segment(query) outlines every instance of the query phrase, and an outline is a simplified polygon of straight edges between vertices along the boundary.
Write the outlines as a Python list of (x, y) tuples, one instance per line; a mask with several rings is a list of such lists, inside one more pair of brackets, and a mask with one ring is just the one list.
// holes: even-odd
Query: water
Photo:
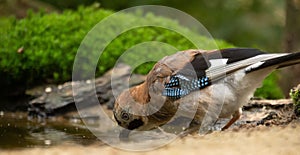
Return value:
[[(39, 147), (42, 148), (48, 147), (68, 144), (73, 145), (95, 145), (100, 146), (105, 145), (95, 135), (88, 130), (81, 120), (75, 119), (67, 119), (63, 117), (55, 117), (48, 119), (43, 120), (43, 119), (32, 118), (28, 118), (26, 113), (12, 113), (0, 112), (0, 149), (12, 150), (17, 149), (27, 149)], [(136, 134), (134, 131), (130, 136), (130, 142), (125, 141), (125, 142), (119, 140), (119, 133), (115, 133), (115, 130), (109, 130), (105, 132), (101, 131), (101, 129), (98, 133), (99, 120), (93, 118), (90, 120), (86, 121), (91, 128), (95, 127), (94, 133), (99, 136), (107, 140), (107, 141), (111, 146), (121, 148), (128, 150), (136, 149), (138, 143), (140, 145), (138, 149), (143, 149), (154, 148), (158, 147), (157, 142), (165, 141), (167, 142), (175, 138), (173, 134), (172, 136), (165, 134), (164, 135), (154, 132), (150, 134)]]
[[(156, 148), (170, 142), (176, 138), (175, 134), (178, 134), (184, 129), (181, 127), (186, 125), (186, 120), (177, 119), (163, 128), (164, 132), (162, 132), (160, 128), (157, 132), (131, 132), (129, 141), (123, 141), (119, 139), (119, 131), (115, 126), (107, 125), (97, 117), (90, 117), (84, 118), (85, 122), (94, 133), (90, 132), (80, 119), (68, 119), (63, 116), (46, 119), (28, 118), (27, 113), (9, 113), (0, 111), (0, 149), (10, 149), (8, 150), (41, 147), (48, 147), (67, 144), (84, 145), (95, 145), (101, 146), (105, 142), (114, 147), (122, 148), (128, 150), (136, 149), (143, 150), (147, 150), (150, 148)], [(102, 143), (95, 135), (103, 139)]]
[(14, 149), (25, 148), (42, 147), (46, 147), (58, 145), (63, 144), (78, 144), (83, 145), (98, 144), (102, 145), (103, 143), (100, 141), (87, 129), (85, 127), (80, 120), (71, 120), (60, 118), (59, 117), (45, 120), (37, 119), (29, 119), (26, 113), (10, 113), (0, 112), (0, 149)]

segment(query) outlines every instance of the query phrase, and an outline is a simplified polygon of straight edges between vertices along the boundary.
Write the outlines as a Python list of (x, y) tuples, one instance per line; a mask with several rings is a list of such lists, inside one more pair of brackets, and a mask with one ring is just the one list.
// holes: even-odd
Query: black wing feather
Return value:
[(223, 58), (228, 58), (227, 64), (233, 63), (239, 61), (246, 59), (262, 54), (266, 54), (266, 53), (261, 51), (257, 49), (249, 48), (229, 48), (227, 49), (221, 49), (220, 52)]
[(260, 65), (254, 68), (251, 68), (251, 70), (247, 70), (247, 73), (258, 70), (272, 66), (278, 65), (277, 66), (277, 68), (280, 68), (300, 63), (300, 52), (296, 53), (293, 53), (283, 56), (267, 60)]
[(224, 49), (218, 50), (211, 52), (205, 53), (201, 53), (197, 54), (193, 60), (179, 71), (176, 73), (183, 75), (187, 77), (195, 78), (195, 77), (199, 78), (207, 76), (206, 75), (206, 71), (211, 65), (209, 61), (209, 60), (226, 58), (228, 59), (227, 64), (228, 64), (243, 60), (262, 54), (266, 54), (263, 52), (257, 49), (249, 48), (227, 48), (229, 49)]

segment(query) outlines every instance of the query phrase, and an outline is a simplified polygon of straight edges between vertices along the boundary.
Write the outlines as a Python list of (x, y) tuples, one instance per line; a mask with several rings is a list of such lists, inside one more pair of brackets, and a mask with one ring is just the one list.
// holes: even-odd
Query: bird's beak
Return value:
[(135, 119), (129, 123), (128, 128), (129, 129), (123, 129), (120, 133), (119, 137), (121, 141), (128, 141), (129, 135), (131, 131), (132, 130), (136, 129), (145, 124), (144, 123), (141, 119)]
[(131, 130), (126, 129), (122, 129), (119, 135), (120, 142), (121, 141), (129, 141), (129, 135), (131, 131)]

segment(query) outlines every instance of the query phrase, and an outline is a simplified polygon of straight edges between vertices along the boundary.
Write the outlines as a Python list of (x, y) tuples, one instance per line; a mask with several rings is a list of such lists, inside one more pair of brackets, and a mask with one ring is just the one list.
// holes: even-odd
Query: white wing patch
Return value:
[(224, 67), (227, 63), (228, 59), (226, 58), (222, 58), (224, 59), (212, 59), (208, 61), (210, 62), (211, 66), (210, 68), (220, 67)]
[[(246, 68), (254, 64), (263, 62), (267, 60), (285, 55), (287, 54), (285, 53), (281, 54), (264, 54), (253, 57), (243, 60), (239, 61), (226, 65), (225, 66), (223, 61), (220, 61), (220, 59), (214, 59), (218, 61), (218, 63), (215, 63), (214, 60), (212, 61), (216, 66), (220, 66), (218, 67), (213, 67), (213, 65), (208, 69), (206, 71), (206, 75), (213, 81), (224, 77), (225, 74), (231, 73), (239, 69)], [(258, 64), (256, 65), (260, 65), (262, 64)], [(220, 65), (221, 64), (222, 64), (224, 65)]]
[(258, 62), (247, 67), (245, 69), (246, 72), (249, 72), (254, 69), (257, 68), (263, 64), (265, 63), (261, 61), (259, 62)]

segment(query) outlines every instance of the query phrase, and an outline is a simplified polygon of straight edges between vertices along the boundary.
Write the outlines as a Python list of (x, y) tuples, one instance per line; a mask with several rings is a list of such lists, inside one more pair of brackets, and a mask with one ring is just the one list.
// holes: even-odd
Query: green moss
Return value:
[[(81, 42), (87, 33), (99, 22), (106, 17), (115, 12), (94, 7), (80, 7), (75, 11), (67, 10), (60, 14), (56, 13), (47, 14), (43, 13), (37, 13), (29, 12), (27, 18), (20, 20), (12, 18), (3, 22), (5, 26), (0, 31), (1, 35), (0, 42), (0, 73), (13, 81), (21, 81), (27, 85), (31, 86), (41, 82), (51, 82), (60, 83), (71, 79), (72, 71), (72, 67), (77, 50)], [(191, 42), (184, 37), (177, 33), (172, 31), (157, 27), (145, 27), (138, 28), (125, 32), (112, 41), (106, 48), (100, 59), (98, 67), (96, 71), (96, 75), (100, 75), (112, 67), (120, 55), (125, 51), (135, 45), (147, 41), (155, 41), (164, 42), (180, 50), (195, 48)], [(138, 14), (133, 14), (125, 13), (120, 15), (121, 22), (141, 22), (150, 20), (156, 23), (162, 23), (167, 26), (170, 25), (178, 27), (187, 31), (192, 32), (180, 26), (177, 22), (173, 20), (155, 16), (150, 14), (146, 18), (142, 17)], [(203, 48), (208, 49), (213, 47), (207, 46), (209, 39), (198, 35), (193, 35), (203, 42)], [(147, 67), (142, 67), (136, 71), (142, 73), (146, 73), (152, 64), (147, 64)], [(233, 46), (222, 41), (216, 41), (221, 44), (221, 48)], [(110, 34), (115, 31), (113, 26), (104, 33)], [(16, 52), (22, 48), (24, 53)], [(133, 56), (131, 60), (139, 59)]]
[(300, 83), (298, 86), (292, 89), (291, 88), (290, 95), (294, 103), (295, 107), (295, 114), (298, 116), (300, 116)]
[(278, 79), (278, 73), (276, 72), (272, 72), (263, 82), (263, 83), (262, 87), (257, 89), (254, 95), (254, 96), (267, 99), (277, 99), (284, 98), (284, 97), (283, 93), (281, 89), (278, 85), (277, 83)]
[[(13, 81), (23, 81), (24, 84), (29, 85), (34, 85), (39, 82), (51, 81), (58, 82), (62, 82), (71, 79), (72, 67), (73, 60), (80, 43), (83, 38), (92, 27), (100, 20), (113, 13), (106, 10), (97, 11), (93, 8), (80, 8), (76, 11), (65, 11), (61, 14), (55, 13), (50, 14), (38, 13), (37, 14), (29, 12), (27, 18), (20, 20), (12, 19), (6, 28), (1, 30), (0, 47), (0, 73), (6, 75)], [(24, 49), (22, 54), (17, 52), (20, 48)], [(96, 17), (95, 20), (92, 14)]]

